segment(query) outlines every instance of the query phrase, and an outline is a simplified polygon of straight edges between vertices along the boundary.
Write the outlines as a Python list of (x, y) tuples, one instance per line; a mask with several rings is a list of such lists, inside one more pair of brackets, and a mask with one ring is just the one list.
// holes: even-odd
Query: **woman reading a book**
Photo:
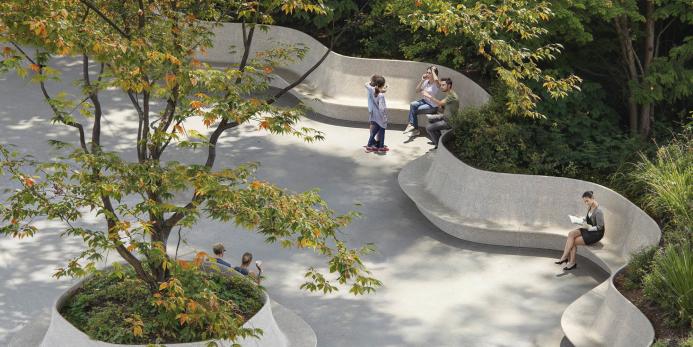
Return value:
[(601, 240), (604, 235), (605, 230), (603, 213), (594, 197), (593, 191), (585, 191), (582, 196), (583, 201), (588, 207), (587, 213), (585, 218), (581, 218), (570, 216), (572, 222), (582, 223), (583, 227), (573, 230), (568, 233), (564, 251), (559, 261), (555, 262), (557, 264), (569, 263), (562, 269), (567, 270), (572, 270), (577, 267), (576, 260), (577, 246), (582, 245), (591, 245)]

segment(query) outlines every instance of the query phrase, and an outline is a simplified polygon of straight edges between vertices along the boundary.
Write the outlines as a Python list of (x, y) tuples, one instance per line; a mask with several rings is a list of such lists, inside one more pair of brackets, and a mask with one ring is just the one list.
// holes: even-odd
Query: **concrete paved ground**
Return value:
[[(298, 289), (307, 266), (325, 267), (320, 258), (305, 251), (291, 251), (267, 244), (256, 234), (227, 225), (204, 220), (193, 230), (182, 231), (188, 242), (185, 248), (209, 249), (213, 242), (223, 242), (229, 251), (226, 257), (235, 264), (243, 252), (250, 251), (263, 262), (267, 278), (264, 283), (271, 297), (306, 320), (316, 332), (319, 346), (566, 346), (560, 327), (560, 315), (568, 304), (606, 278), (606, 274), (583, 258), (576, 272), (564, 273), (553, 261), (557, 252), (481, 245), (455, 239), (439, 230), (425, 219), (399, 188), (395, 178), (401, 166), (430, 149), (426, 138), (420, 137), (410, 142), (397, 130), (387, 130), (386, 142), (392, 150), (385, 156), (364, 153), (363, 149), (367, 136), (366, 125), (333, 122), (315, 115), (302, 124), (325, 132), (326, 141), (309, 145), (294, 137), (269, 135), (250, 124), (228, 132), (220, 143), (217, 162), (218, 167), (253, 161), (262, 163), (258, 176), (295, 191), (319, 187), (324, 198), (339, 212), (356, 210), (364, 215), (345, 229), (343, 237), (353, 246), (371, 242), (377, 246), (378, 252), (366, 258), (366, 263), (386, 285), (374, 295), (355, 297), (345, 291), (329, 295), (306, 293)], [(70, 283), (65, 280), (58, 281), (50, 277), (53, 270), (80, 249), (78, 240), (58, 238), (60, 224), (40, 221), (43, 232), (33, 239), (17, 240), (0, 237), (0, 345), (6, 344), (16, 332), (44, 310)], [(46, 143), (47, 135), (72, 140), (71, 128), (50, 126), (48, 110), (37, 87), (10, 74), (0, 77), (0, 143), (12, 143), (40, 158), (55, 156)], [(104, 126), (106, 147), (120, 151), (130, 158), (135, 158), (129, 141), (136, 137), (136, 117), (124, 95), (113, 90), (102, 96), (107, 112)], [(76, 60), (60, 59), (57, 63), (67, 70), (65, 80), (77, 78), (82, 65)], [(75, 90), (66, 82), (61, 85), (51, 84), (50, 91)], [(0, 187), (11, 187), (7, 180), (0, 177)], [(84, 223), (95, 224), (100, 220), (89, 217)], [(190, 161), (204, 161), (198, 157), (186, 155)], [(291, 98), (285, 98), (284, 103), (296, 102)]]

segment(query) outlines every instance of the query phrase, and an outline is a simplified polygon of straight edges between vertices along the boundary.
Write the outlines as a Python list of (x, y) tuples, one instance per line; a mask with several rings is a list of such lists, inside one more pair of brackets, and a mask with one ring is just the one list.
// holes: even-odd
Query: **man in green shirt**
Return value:
[(451, 78), (444, 78), (440, 80), (440, 90), (446, 94), (442, 100), (439, 100), (424, 91), (424, 96), (427, 97), (440, 108), (444, 109), (443, 114), (430, 115), (428, 118), (429, 124), (426, 128), (428, 134), (430, 135), (434, 145), (434, 149), (437, 149), (440, 138), (442, 134), (442, 130), (451, 129), (449, 122), (450, 117), (459, 111), (459, 98), (457, 94), (453, 89), (453, 84)]

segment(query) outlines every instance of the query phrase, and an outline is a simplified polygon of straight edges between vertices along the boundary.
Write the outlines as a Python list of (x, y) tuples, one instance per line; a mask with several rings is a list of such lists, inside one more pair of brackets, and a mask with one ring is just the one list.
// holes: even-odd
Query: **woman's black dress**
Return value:
[(597, 208), (593, 212), (590, 217), (589, 210), (585, 219), (587, 223), (591, 226), (597, 226), (597, 230), (590, 231), (586, 228), (580, 228), (580, 232), (583, 239), (586, 245), (591, 245), (599, 241), (603, 238), (605, 230), (603, 223), (603, 216), (601, 221), (602, 225), (598, 225), (597, 218), (598, 213), (601, 215), (602, 212)]

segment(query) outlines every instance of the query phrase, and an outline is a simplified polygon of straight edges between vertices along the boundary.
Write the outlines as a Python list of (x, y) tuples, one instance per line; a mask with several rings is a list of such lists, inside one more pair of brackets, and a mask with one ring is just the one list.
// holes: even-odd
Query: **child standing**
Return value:
[[(375, 74), (371, 76), (370, 82), (366, 83), (365, 87), (367, 91), (367, 99), (369, 118), (369, 132), (373, 129), (373, 125), (370, 122), (370, 114), (375, 107), (375, 101), (374, 94), (377, 81), (384, 78), (382, 76)], [(380, 140), (376, 137), (375, 141), (376, 145)]]
[[(386, 91), (385, 80), (382, 76), (373, 76), (373, 81), (374, 85), (372, 94), (370, 88), (366, 86), (369, 92), (369, 111), (370, 135), (366, 149), (367, 152), (387, 152), (388, 148), (384, 145), (385, 133), (387, 126), (386, 103), (384, 95), (385, 91)], [(378, 140), (376, 142), (376, 136)]]

